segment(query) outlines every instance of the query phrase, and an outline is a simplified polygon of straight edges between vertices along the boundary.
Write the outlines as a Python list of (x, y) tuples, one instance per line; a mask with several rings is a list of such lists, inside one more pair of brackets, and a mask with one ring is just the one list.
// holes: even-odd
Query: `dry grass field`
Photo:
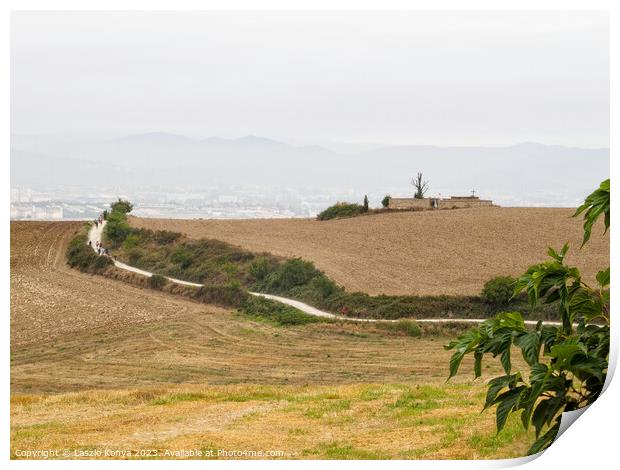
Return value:
[[(217, 449), (254, 451), (269, 450), (283, 451), (283, 458), (493, 458), (523, 455), (532, 439), (513, 420), (499, 436), (495, 436), (493, 412), (480, 413), (484, 386), (483, 379), (470, 384), (471, 375), (459, 375), (449, 384), (445, 384), (449, 354), (441, 348), (448, 338), (436, 337), (413, 338), (385, 332), (370, 325), (325, 323), (283, 328), (249, 319), (240, 314), (98, 276), (85, 275), (64, 265), (64, 251), (79, 223), (11, 222), (11, 456), (18, 459), (21, 451), (40, 449), (69, 449), (69, 456), (95, 449), (137, 449), (146, 452), (155, 448), (163, 458), (165, 449), (199, 449), (218, 458)], [(497, 364), (484, 369), (484, 379), (499, 372)], [(107, 457), (122, 458), (128, 455), (116, 454)], [(462, 370), (471, 371), (470, 362)]]
[(309, 219), (231, 220), (187, 220), (130, 218), (135, 227), (181, 231), (191, 237), (220, 239), (254, 251), (267, 251), (277, 255), (290, 257), (297, 256), (312, 261), (337, 282), (349, 290), (366, 292), (370, 294), (415, 295), (477, 295), (487, 280), (498, 275), (519, 275), (531, 264), (545, 260), (548, 246), (558, 249), (567, 241), (571, 244), (568, 261), (582, 268), (586, 279), (592, 280), (597, 271), (609, 265), (609, 237), (594, 236), (583, 250), (579, 249), (583, 233), (580, 220), (570, 217), (574, 211), (570, 209), (538, 208), (482, 208), (439, 211), (392, 213), (321, 222)]

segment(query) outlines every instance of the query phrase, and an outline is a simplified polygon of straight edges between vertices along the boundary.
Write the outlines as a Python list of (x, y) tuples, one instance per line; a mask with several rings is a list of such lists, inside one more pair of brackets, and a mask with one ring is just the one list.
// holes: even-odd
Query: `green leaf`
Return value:
[(474, 354), (474, 370), (475, 378), (476, 378), (480, 377), (482, 373), (481, 370), (482, 369), (481, 365), (483, 356), (483, 352), (480, 350), (476, 350)]
[(599, 271), (596, 276), (596, 279), (600, 286), (603, 288), (609, 285), (610, 283), (610, 268), (608, 267), (607, 269), (603, 271)]
[(525, 324), (521, 312), (500, 312), (496, 317), (498, 321), (498, 328), (508, 328), (520, 330), (525, 330)]
[(449, 366), (450, 370), (450, 374), (448, 378), (448, 380), (457, 374), (459, 368), (463, 358), (465, 354), (463, 351), (457, 351), (451, 356)]
[(549, 356), (556, 360), (551, 363), (555, 369), (565, 368), (570, 365), (573, 358), (578, 354), (586, 354), (587, 352), (586, 348), (583, 344), (578, 342), (575, 340), (567, 340), (551, 347)]
[(561, 257), (552, 247), (548, 247), (548, 251), (547, 252), (548, 256), (549, 256), (555, 259), (560, 262), (562, 262), (562, 258)]
[(576, 357), (575, 360), (566, 368), (574, 373), (579, 379), (583, 381), (587, 380), (590, 376), (594, 377), (600, 381), (604, 381), (608, 364), (607, 360), (601, 358), (591, 357), (586, 357), (581, 355)]
[(608, 179), (600, 184), (599, 188), (589, 195), (581, 206), (579, 206), (573, 216), (573, 218), (585, 211), (584, 218), (584, 223), (583, 227), (584, 231), (582, 246), (588, 241), (591, 235), (591, 231), (595, 223), (601, 214), (604, 214), (605, 233), (608, 229), (610, 224), (610, 180)]
[(502, 389), (511, 385), (515, 385), (521, 378), (520, 374), (512, 374), (514, 375), (509, 375), (497, 377), (489, 381), (484, 410), (490, 406), (495, 403), (496, 398), (498, 394)]
[(559, 422), (552, 427), (542, 436), (535, 441), (528, 451), (528, 455), (532, 455), (540, 452), (544, 450), (550, 446), (556, 438), (559, 428)]
[(510, 348), (506, 348), (502, 353), (500, 360), (506, 374), (509, 374), (511, 371), (511, 363), (510, 352)]
[(531, 421), (535, 428), (536, 432), (536, 436), (538, 437), (545, 423), (546, 418), (548, 410), (552, 407), (549, 399), (547, 399), (539, 402), (534, 411), (531, 417)]
[(515, 344), (522, 349), (522, 354), (528, 365), (532, 366), (539, 362), (540, 346), (540, 337), (539, 332), (535, 331), (534, 332), (530, 332), (519, 335), (515, 340)]
[(496, 425), (498, 434), (502, 430), (509, 414), (517, 405), (522, 391), (525, 387), (521, 386), (509, 390), (496, 398), (496, 402), (499, 403), (496, 412)]

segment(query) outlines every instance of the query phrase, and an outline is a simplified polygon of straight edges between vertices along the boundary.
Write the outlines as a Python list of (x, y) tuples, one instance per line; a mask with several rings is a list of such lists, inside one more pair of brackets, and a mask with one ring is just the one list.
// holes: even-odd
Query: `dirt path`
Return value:
[[(376, 322), (396, 322), (400, 319), (368, 319), (347, 317), (324, 311), (297, 300), (275, 295), (249, 291), (249, 293), (254, 296), (266, 298), (272, 300), (294, 307), (303, 312), (313, 316), (338, 320), (375, 323)], [(431, 319), (415, 319), (416, 322), (429, 323), (471, 323), (476, 324), (484, 322), (486, 319), (453, 318), (447, 319), (441, 319), (433, 318)], [(96, 251), (98, 242), (101, 243), (102, 235), (106, 222), (106, 221), (96, 226), (93, 225), (89, 231), (88, 238), (92, 247)], [(151, 277), (153, 273), (125, 264), (113, 258), (114, 265), (119, 268), (128, 271), (144, 276)], [(166, 277), (167, 281), (182, 285), (201, 288), (202, 284), (194, 283), (170, 277)], [(542, 323), (550, 325), (561, 325), (560, 322), (546, 321)], [(525, 324), (531, 325), (535, 325), (539, 322), (532, 320), (525, 320)]]

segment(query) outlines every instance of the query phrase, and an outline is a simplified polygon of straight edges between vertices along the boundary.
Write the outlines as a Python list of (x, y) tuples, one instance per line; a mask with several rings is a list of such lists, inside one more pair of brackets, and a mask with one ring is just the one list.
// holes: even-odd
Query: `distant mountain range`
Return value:
[(337, 189), (405, 196), (411, 193), (410, 178), (420, 170), (430, 181), (430, 192), (436, 195), (468, 194), (474, 188), (480, 196), (493, 198), (501, 204), (564, 205), (576, 204), (603, 179), (609, 177), (609, 148), (589, 149), (526, 143), (501, 147), (449, 147), (414, 145), (385, 146), (343, 145), (346, 151), (335, 151), (338, 146), (297, 146), (253, 135), (232, 139), (217, 138), (194, 139), (179, 135), (157, 132), (112, 139), (71, 140), (37, 136), (12, 135), (11, 148), (11, 184), (31, 186), (155, 186), (245, 185), (296, 188)]

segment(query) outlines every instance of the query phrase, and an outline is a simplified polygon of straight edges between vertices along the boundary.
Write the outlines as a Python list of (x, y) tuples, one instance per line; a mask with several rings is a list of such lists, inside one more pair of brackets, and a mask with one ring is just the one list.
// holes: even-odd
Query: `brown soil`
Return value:
[(498, 275), (520, 275), (529, 265), (545, 260), (548, 246), (558, 249), (568, 240), (571, 247), (567, 261), (579, 267), (587, 280), (592, 281), (596, 272), (609, 265), (609, 235), (602, 236), (602, 225), (597, 226), (588, 245), (579, 250), (583, 233), (580, 219), (570, 218), (574, 211), (570, 209), (540, 208), (481, 208), (424, 212), (390, 213), (321, 222), (309, 219), (213, 220), (190, 220), (131, 218), (132, 226), (183, 232), (192, 238), (215, 238), (255, 251), (264, 251), (287, 257), (297, 256), (312, 261), (332, 278), (349, 290), (366, 292), (370, 294), (415, 295), (477, 295), (487, 280)]

